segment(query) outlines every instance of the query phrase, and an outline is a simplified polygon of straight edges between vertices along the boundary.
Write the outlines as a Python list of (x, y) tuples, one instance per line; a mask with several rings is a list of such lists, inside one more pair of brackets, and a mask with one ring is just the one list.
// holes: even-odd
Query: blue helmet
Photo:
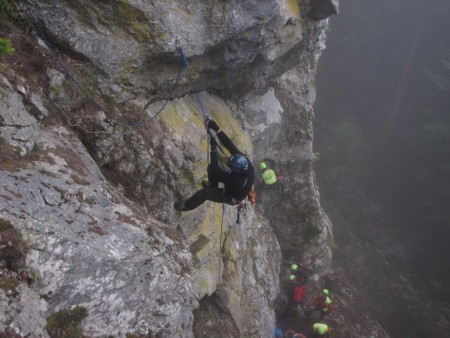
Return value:
[(248, 162), (247, 158), (243, 155), (239, 154), (234, 154), (230, 156), (228, 160), (227, 165), (232, 171), (237, 173), (239, 174), (243, 174), (247, 172), (249, 163)]

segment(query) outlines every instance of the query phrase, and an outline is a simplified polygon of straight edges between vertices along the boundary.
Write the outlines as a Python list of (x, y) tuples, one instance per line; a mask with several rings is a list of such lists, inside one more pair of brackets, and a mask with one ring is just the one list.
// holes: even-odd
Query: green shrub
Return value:
[[(7, 294), (8, 298), (16, 298), (19, 294), (18, 290), (17, 289), (19, 285), (19, 281), (17, 278), (9, 276), (5, 276), (0, 278), (0, 289), (1, 289)], [(10, 293), (7, 292), (10, 291)]]
[(59, 94), (62, 92), (63, 88), (61, 85), (57, 84), (52, 84), (50, 87), (50, 91), (53, 93), (58, 95)]
[(4, 13), (9, 12), (11, 12), (14, 8), (14, 6), (12, 2), (8, 0), (0, 0), (0, 12)]
[(0, 38), (0, 57), (5, 55), (9, 55), (13, 53), (15, 50), (12, 45), (11, 40), (3, 38)]

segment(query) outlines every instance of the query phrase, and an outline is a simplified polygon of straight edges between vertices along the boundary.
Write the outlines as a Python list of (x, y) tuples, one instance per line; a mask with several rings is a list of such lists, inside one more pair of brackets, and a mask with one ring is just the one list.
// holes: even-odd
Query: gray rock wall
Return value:
[[(44, 303), (45, 313), (49, 314), (78, 306), (86, 308), (89, 314), (82, 324), (84, 334), (94, 336), (122, 336), (128, 333), (144, 334), (162, 332), (168, 337), (190, 337), (192, 322), (191, 304), (194, 300), (194, 290), (191, 280), (191, 257), (184, 242), (178, 238), (171, 238), (165, 234), (164, 226), (148, 217), (144, 211), (136, 207), (108, 183), (78, 138), (69, 130), (62, 126), (43, 127), (36, 124), (27, 127), (33, 129), (34, 149), (31, 155), (18, 162), (2, 162), (0, 174), (1, 216), (8, 219), (28, 245), (26, 267), (35, 271), (38, 277), (32, 292), (22, 283), (21, 302), (27, 293), (33, 294)], [(16, 314), (10, 312), (2, 320), (2, 325), (16, 326), (21, 334), (26, 335), (24, 324)], [(16, 129), (20, 129), (28, 118), (23, 111), (16, 121)], [(22, 306), (23, 312), (36, 311), (31, 302)]]
[[(314, 91), (312, 86), (317, 60), (323, 47), (326, 21), (317, 22), (307, 17), (312, 5), (308, 1), (276, 0), (242, 2), (238, 1), (128, 1), (45, 1), (31, 1), (33, 9), (44, 22), (53, 41), (81, 62), (88, 62), (92, 67), (73, 69), (82, 80), (94, 79), (96, 96), (113, 97), (116, 113), (137, 112), (152, 98), (147, 114), (158, 111), (172, 82), (178, 63), (173, 44), (177, 38), (182, 41), (194, 79), (201, 91), (199, 96), (208, 114), (215, 118), (241, 149), (252, 157), (256, 166), (261, 159), (269, 159), (287, 178), (286, 184), (276, 186), (277, 192), (266, 191), (257, 183), (257, 210), (248, 205), (239, 225), (235, 225), (236, 209), (207, 202), (193, 212), (179, 214), (171, 208), (175, 200), (188, 197), (199, 188), (200, 181), (206, 177), (207, 139), (200, 111), (187, 76), (183, 77), (173, 99), (156, 120), (138, 129), (113, 123), (102, 112), (90, 110), (96, 120), (83, 118), (82, 100), (64, 76), (50, 67), (47, 71), (49, 81), (59, 81), (63, 91), (46, 101), (44, 91), (33, 87), (26, 79), (14, 76), (2, 78), (2, 110), (1, 137), (8, 146), (7, 160), (0, 165), (0, 211), (27, 243), (26, 267), (35, 271), (39, 279), (32, 284), (20, 284), (40, 300), (40, 307), (33, 310), (37, 332), (45, 332), (44, 317), (80, 306), (88, 311), (80, 325), (84, 334), (95, 337), (155, 334), (160, 337), (193, 337), (194, 309), (201, 309), (204, 299), (213, 295), (215, 305), (230, 324), (229, 337), (270, 337), (275, 320), (274, 303), (279, 291), (279, 276), (282, 259), (307, 260), (316, 271), (322, 273), (329, 267), (331, 255), (328, 245), (331, 233), (330, 222), (321, 210), (313, 173), (312, 128)], [(11, 312), (1, 322), (0, 332), (8, 328), (22, 334), (29, 332)], [(46, 118), (65, 110), (64, 120), (76, 115), (75, 132), (60, 120)]]
[(319, 56), (324, 47), (326, 22), (317, 23), (309, 22), (304, 28), (306, 32), (297, 53), (297, 65), (282, 75), (266, 92), (256, 91), (249, 92), (242, 100), (241, 117), (249, 131), (253, 141), (255, 162), (264, 161), (285, 179), (272, 186), (265, 186), (261, 183), (257, 184), (257, 191), (260, 202), (260, 210), (272, 223), (286, 261), (303, 261), (316, 272), (324, 274), (331, 266), (331, 251), (329, 247), (329, 241), (332, 232), (330, 220), (321, 209), (318, 188), (315, 183), (313, 167), (314, 161), (312, 124), (314, 116), (312, 105), (315, 99), (315, 93), (313, 82)]

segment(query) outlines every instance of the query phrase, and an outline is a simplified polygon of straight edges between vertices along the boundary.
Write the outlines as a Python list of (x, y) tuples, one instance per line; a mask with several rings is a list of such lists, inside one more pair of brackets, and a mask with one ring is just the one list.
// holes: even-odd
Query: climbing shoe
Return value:
[(208, 181), (204, 180), (202, 180), (201, 184), (204, 189), (209, 188), (211, 187), (210, 183)]
[(174, 204), (174, 209), (178, 211), (183, 211), (184, 209), (184, 202), (176, 201)]

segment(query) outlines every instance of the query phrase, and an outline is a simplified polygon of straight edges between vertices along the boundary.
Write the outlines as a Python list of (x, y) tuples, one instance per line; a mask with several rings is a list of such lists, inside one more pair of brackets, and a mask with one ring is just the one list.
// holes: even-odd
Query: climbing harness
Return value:
[[(56, 61), (63, 70), (65, 74), (79, 89), (94, 107), (104, 112), (110, 119), (119, 124), (122, 124), (134, 127), (142, 126), (154, 120), (165, 108), (169, 101), (173, 100), (173, 95), (175, 90), (178, 85), (183, 70), (186, 69), (194, 92), (204, 118), (205, 119), (209, 118), (199, 97), (197, 88), (187, 62), (187, 58), (182, 49), (181, 42), (177, 39), (175, 43), (176, 50), (180, 57), (180, 65), (173, 84), (170, 90), (169, 94), (161, 108), (154, 114), (146, 118), (136, 121), (132, 121), (124, 117), (116, 117), (112, 114), (99, 103), (95, 99), (84, 87), (80, 82), (70, 71), (61, 59), (55, 48), (47, 37), (43, 29), (39, 23), (30, 6), (28, 0), (21, 0), (32, 23), (39, 35), (51, 52)], [(148, 108), (152, 101), (148, 101), (144, 107), (144, 111)]]

